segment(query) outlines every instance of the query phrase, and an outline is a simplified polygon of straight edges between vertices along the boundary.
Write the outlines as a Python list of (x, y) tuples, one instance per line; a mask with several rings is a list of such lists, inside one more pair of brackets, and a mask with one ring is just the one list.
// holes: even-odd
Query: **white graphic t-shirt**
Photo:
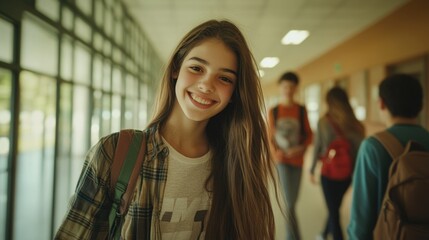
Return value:
[(169, 150), (168, 169), (166, 186), (162, 206), (160, 218), (160, 224), (163, 240), (175, 240), (204, 239), (205, 229), (205, 225), (207, 220), (207, 216), (210, 205), (210, 201), (208, 193), (205, 188), (205, 182), (210, 173), (210, 163), (209, 165), (210, 152), (199, 158), (189, 158), (180, 154), (163, 139)]
[(286, 151), (291, 147), (298, 145), (300, 140), (300, 124), (297, 118), (279, 118), (276, 123), (275, 139), (278, 146), (278, 147), (284, 151)]

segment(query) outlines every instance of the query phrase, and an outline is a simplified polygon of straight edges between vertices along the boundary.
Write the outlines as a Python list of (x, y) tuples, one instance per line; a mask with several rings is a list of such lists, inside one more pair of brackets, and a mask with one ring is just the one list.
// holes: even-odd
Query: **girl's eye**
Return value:
[(189, 67), (192, 71), (197, 72), (201, 72), (202, 70), (202, 68), (198, 66), (193, 66)]
[(231, 79), (227, 77), (220, 77), (221, 80), (228, 83), (233, 83), (235, 82)]

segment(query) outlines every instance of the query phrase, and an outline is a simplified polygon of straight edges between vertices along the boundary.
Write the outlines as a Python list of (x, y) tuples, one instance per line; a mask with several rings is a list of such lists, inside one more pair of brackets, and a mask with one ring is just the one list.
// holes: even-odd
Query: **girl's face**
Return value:
[(184, 59), (179, 71), (175, 88), (176, 97), (181, 109), (187, 118), (194, 121), (202, 121), (207, 120), (222, 111), (229, 103), (237, 81), (237, 59), (234, 53), (221, 41), (215, 38), (211, 38), (203, 41), (192, 49)]

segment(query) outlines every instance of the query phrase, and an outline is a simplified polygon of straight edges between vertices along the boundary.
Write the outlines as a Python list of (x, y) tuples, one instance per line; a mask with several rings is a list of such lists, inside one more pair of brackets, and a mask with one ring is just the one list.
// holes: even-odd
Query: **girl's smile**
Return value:
[(206, 109), (210, 107), (211, 106), (217, 102), (203, 97), (201, 96), (199, 96), (195, 93), (189, 93), (189, 95), (193, 103), (198, 107)]

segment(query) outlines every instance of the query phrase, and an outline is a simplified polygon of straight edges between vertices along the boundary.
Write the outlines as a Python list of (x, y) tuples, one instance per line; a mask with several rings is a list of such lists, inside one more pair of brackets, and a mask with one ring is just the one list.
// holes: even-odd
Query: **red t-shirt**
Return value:
[[(271, 142), (273, 146), (273, 149), (287, 152), (289, 148), (301, 145), (308, 146), (312, 140), (312, 132), (308, 120), (308, 116), (304, 107), (304, 111), (300, 111), (301, 105), (295, 104), (288, 106), (280, 104), (278, 105), (277, 117), (275, 121), (274, 117), (273, 108), (269, 110), (269, 129)], [(304, 153), (290, 158), (285, 156), (280, 159), (275, 159), (280, 162), (297, 166), (302, 167)], [(303, 124), (303, 131), (302, 130), (301, 124)]]

